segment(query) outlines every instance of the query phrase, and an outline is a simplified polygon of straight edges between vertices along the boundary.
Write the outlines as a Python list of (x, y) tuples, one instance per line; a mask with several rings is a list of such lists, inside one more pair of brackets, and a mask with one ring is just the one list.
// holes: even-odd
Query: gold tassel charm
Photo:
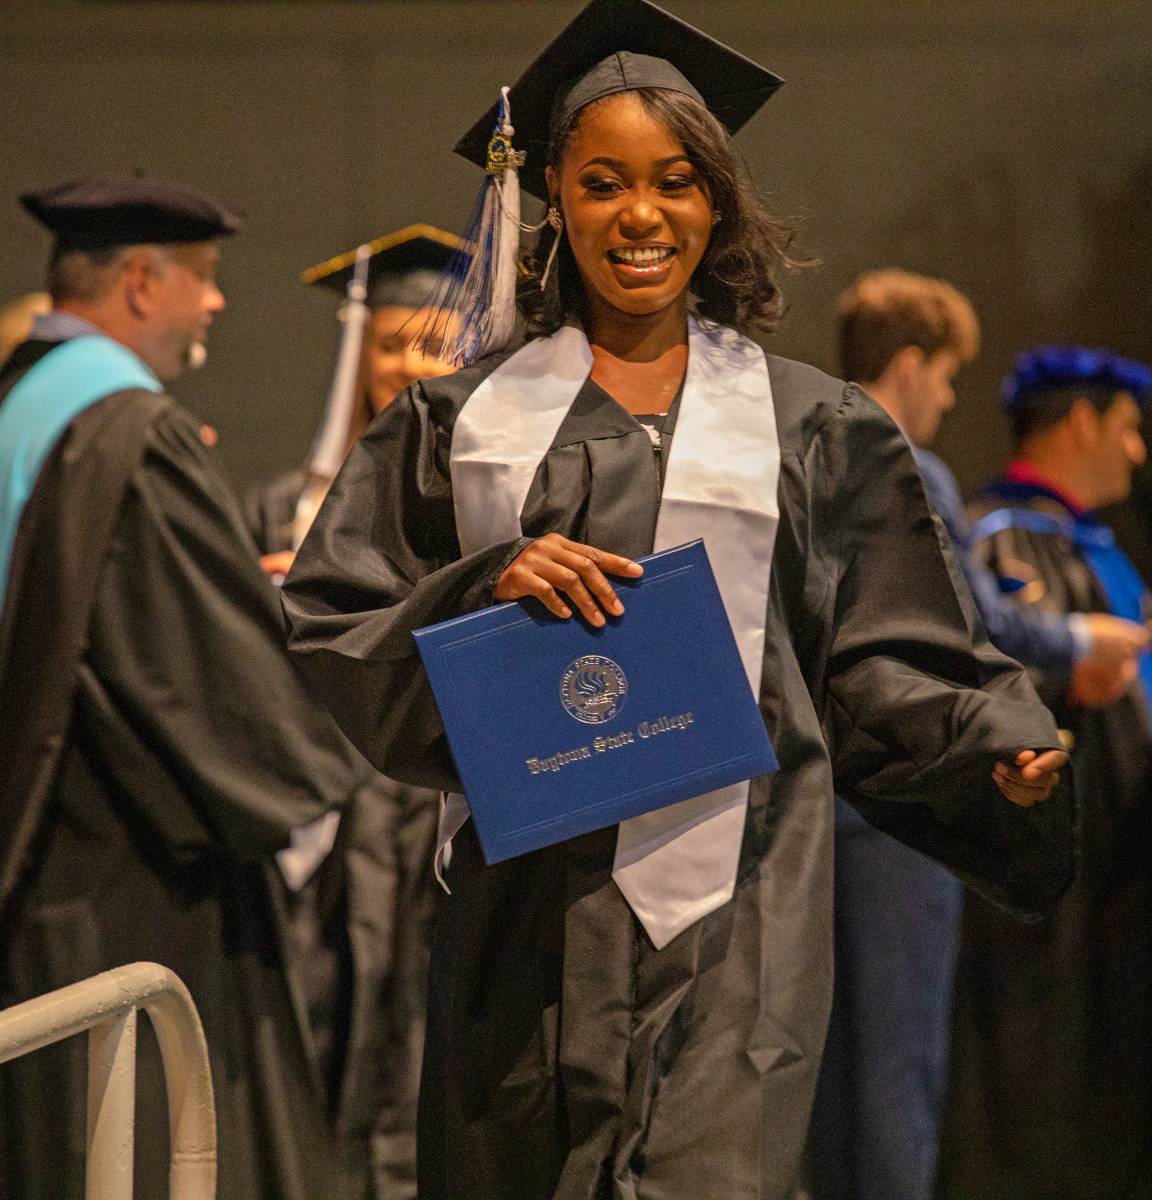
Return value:
[(527, 157), (526, 152), (514, 150), (509, 137), (502, 132), (498, 132), (493, 135), (487, 147), (486, 166), (487, 173), (495, 177), (501, 176), (510, 167), (518, 169), (524, 165)]

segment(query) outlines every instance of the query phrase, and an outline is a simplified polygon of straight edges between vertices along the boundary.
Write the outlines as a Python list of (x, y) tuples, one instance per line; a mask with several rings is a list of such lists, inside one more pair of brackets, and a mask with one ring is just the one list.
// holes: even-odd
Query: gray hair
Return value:
[(120, 245), (89, 247), (71, 246), (61, 243), (56, 248), (49, 263), (47, 275), (47, 289), (55, 305), (65, 301), (96, 303), (106, 296), (123, 266), (131, 255), (141, 250), (152, 251), (166, 262), (168, 257), (166, 246), (155, 244)]

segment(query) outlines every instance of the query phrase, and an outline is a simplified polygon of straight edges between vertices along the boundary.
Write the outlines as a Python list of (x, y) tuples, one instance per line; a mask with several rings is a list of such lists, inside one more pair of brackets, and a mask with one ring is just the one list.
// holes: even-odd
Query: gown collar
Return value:
[(993, 488), (996, 492), (1007, 497), (1024, 499), (1036, 496), (1044, 496), (1056, 501), (1065, 507), (1075, 520), (1094, 520), (1090, 511), (1075, 499), (1062, 487), (1048, 475), (1024, 459), (1015, 459), (1007, 466), (1000, 482)]

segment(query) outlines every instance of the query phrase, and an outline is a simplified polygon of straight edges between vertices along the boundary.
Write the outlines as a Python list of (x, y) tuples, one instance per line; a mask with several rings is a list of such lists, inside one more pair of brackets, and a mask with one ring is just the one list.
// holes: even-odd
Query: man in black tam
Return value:
[[(214, 279), (222, 239), (237, 231), (240, 219), (220, 203), (183, 187), (146, 179), (101, 176), (23, 196), (24, 206), (57, 236), (47, 278), (54, 304), (0, 371), (0, 798), (0, 1006), (22, 1001), (126, 963), (147, 959), (170, 967), (186, 982), (203, 1020), (213, 1070), (219, 1137), (219, 1197), (313, 1198), (329, 1194), (333, 1157), (300, 1008), (286, 968), (271, 876), (274, 852), (288, 845), (291, 830), (350, 800), (365, 780), (365, 768), (306, 690), (285, 654), (274, 590), (262, 573), (239, 511), (196, 421), (165, 394), (163, 384), (203, 357), (208, 326), (225, 303)], [(77, 1200), (84, 1194), (85, 1040), (75, 1037), (0, 1070), (0, 1195), (7, 1200)], [(167, 1104), (156, 1042), (142, 1022), (136, 1112), (136, 1197), (167, 1196)]]

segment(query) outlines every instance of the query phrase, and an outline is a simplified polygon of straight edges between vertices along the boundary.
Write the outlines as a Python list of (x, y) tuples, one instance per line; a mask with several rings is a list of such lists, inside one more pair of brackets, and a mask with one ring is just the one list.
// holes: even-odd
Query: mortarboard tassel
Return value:
[(309, 474), (315, 478), (332, 481), (344, 462), (360, 376), (363, 335), (369, 314), (366, 304), (368, 276), (373, 247), (365, 243), (357, 249), (353, 271), (347, 287), (347, 300), (339, 315), (343, 328), (337, 364), (329, 392), (323, 421), (314, 441), (308, 464)]
[(520, 190), (518, 169), (526, 160), (523, 152), (514, 150), (508, 86), (501, 89), (498, 120), (487, 148), (486, 177), (468, 226), (463, 235), (464, 245), (453, 256), (430, 303), (434, 311), (422, 327), (416, 341), (426, 350), (434, 340), (441, 344), (440, 355), (460, 367), (509, 345), (516, 327), (516, 293), (521, 231), (534, 232), (543, 226), (524, 226), (520, 220)]
[(370, 314), (366, 302), (369, 270), (372, 253), (371, 244), (358, 246), (352, 275), (347, 286), (347, 300), (338, 314), (343, 325), (339, 354), (321, 424), (313, 443), (307, 464), (308, 482), (298, 500), (292, 526), (292, 543), (294, 550), (302, 542), (331, 483), (342, 466), (347, 453), (349, 436), (361, 374), (361, 353), (364, 330)]

